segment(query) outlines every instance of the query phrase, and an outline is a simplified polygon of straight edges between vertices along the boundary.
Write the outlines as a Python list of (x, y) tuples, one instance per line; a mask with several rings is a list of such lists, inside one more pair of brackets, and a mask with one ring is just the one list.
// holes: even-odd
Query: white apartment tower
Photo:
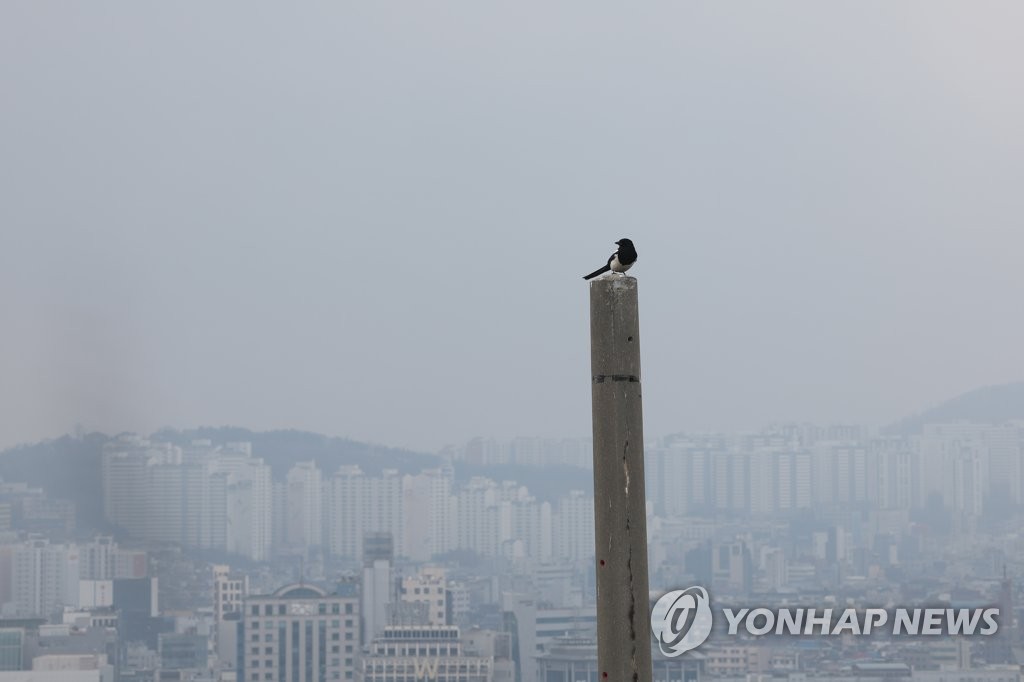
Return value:
[(328, 551), (335, 556), (363, 560), (363, 539), (367, 533), (383, 532), (390, 533), (394, 543), (394, 554), (400, 557), (403, 553), (404, 525), (402, 479), (396, 470), (384, 470), (379, 477), (368, 476), (357, 466), (342, 466), (325, 485), (325, 522)]
[(594, 555), (594, 499), (581, 491), (575, 490), (559, 500), (557, 511), (554, 515), (553, 554), (556, 558), (575, 560), (585, 559)]
[(424, 471), (415, 476), (407, 475), (403, 480), (404, 528), (406, 532), (404, 547), (404, 555), (416, 561), (429, 561), (435, 555), (449, 551), (455, 547), (454, 531), (455, 525), (455, 499), (452, 493), (452, 478), (448, 470), (439, 468)]
[(32, 539), (14, 547), (12, 554), (12, 599), (17, 615), (25, 617), (32, 616), (49, 618), (64, 606), (78, 607), (79, 594), (79, 555), (76, 545), (53, 545), (44, 539)]
[(286, 477), (284, 495), (285, 517), (283, 521), (284, 541), (287, 548), (307, 548), (320, 546), (323, 542), (322, 522), (323, 518), (322, 491), (323, 485), (321, 472), (315, 461), (299, 462), (289, 470)]
[(226, 493), (225, 498), (227, 535), (225, 549), (257, 561), (270, 559), (272, 539), (272, 514), (273, 494), (271, 470), (262, 459), (252, 458), (249, 443), (227, 445), (211, 463), (214, 474), (224, 475)]

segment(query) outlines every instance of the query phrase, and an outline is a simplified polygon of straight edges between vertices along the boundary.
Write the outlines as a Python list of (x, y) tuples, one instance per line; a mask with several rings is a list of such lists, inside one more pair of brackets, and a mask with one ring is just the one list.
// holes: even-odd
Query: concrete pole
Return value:
[(637, 282), (635, 278), (612, 275), (590, 282), (595, 531), (596, 541), (598, 664), (601, 682), (651, 682), (652, 674), (641, 388)]

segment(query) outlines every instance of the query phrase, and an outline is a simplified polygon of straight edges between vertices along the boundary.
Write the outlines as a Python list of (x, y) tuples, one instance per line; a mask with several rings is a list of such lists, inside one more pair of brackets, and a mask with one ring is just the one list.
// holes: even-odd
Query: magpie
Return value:
[(606, 265), (595, 271), (583, 277), (583, 279), (588, 280), (609, 271), (613, 271), (619, 273), (623, 273), (632, 267), (635, 263), (637, 259), (637, 253), (631, 239), (623, 238), (616, 242), (619, 247), (617, 251), (610, 256)]

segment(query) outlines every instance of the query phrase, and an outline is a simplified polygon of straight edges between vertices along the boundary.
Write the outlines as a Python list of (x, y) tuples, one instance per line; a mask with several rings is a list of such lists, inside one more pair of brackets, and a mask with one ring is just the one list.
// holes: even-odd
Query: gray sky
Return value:
[(420, 449), (478, 435), (588, 435), (590, 395), (586, 273), (605, 260), (619, 237), (630, 236), (638, 247), (647, 437), (683, 429), (753, 428), (776, 419), (883, 423), (978, 385), (1022, 379), (1024, 209), (1024, 5), (1016, 2), (927, 2), (419, 3), (1, 3), (0, 11), (0, 446), (65, 433), (76, 423), (107, 432), (205, 424), (301, 428)]

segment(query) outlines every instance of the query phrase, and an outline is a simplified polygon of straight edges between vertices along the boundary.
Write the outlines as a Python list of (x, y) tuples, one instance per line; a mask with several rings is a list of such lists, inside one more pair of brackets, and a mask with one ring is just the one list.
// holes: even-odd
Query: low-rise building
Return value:
[(458, 626), (428, 626), (410, 627), (385, 627), (382, 635), (371, 642), (370, 652), (362, 657), (356, 678), (358, 682), (416, 682), (424, 679), (433, 682), (494, 682), (495, 657), (491, 655), (480, 655), (464, 650)]

